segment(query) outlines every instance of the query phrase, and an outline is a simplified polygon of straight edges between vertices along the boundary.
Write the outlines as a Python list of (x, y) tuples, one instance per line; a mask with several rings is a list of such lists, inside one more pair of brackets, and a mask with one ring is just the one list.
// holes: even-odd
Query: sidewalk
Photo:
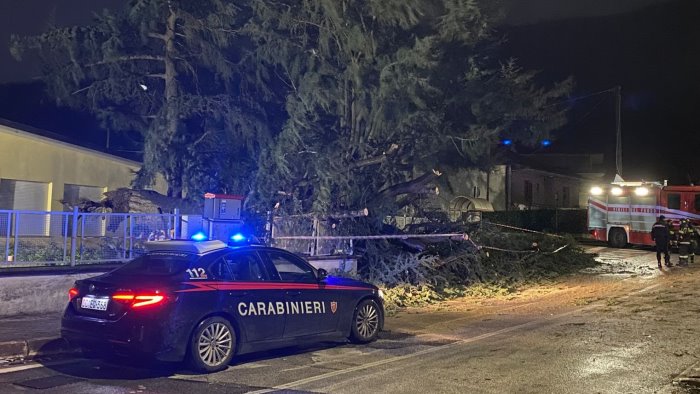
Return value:
[(65, 353), (73, 351), (60, 337), (60, 324), (61, 314), (42, 314), (22, 315), (0, 318), (0, 359), (25, 358), (32, 358), (38, 356)]

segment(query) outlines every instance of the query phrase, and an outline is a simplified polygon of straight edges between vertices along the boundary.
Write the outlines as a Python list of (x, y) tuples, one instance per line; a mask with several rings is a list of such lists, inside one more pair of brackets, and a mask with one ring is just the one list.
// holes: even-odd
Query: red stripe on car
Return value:
[(332, 285), (328, 285), (308, 283), (290, 283), (268, 282), (181, 282), (184, 284), (194, 286), (193, 288), (180, 290), (175, 292), (195, 292), (225, 290), (321, 290), (325, 289), (338, 290), (371, 290), (371, 288), (354, 286)]

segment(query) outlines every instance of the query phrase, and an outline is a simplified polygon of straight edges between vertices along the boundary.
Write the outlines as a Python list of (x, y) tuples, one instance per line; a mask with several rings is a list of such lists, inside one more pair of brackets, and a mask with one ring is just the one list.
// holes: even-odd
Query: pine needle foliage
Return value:
[[(270, 133), (265, 111), (254, 88), (254, 69), (246, 60), (244, 38), (236, 30), (244, 20), (240, 8), (231, 2), (222, 0), (130, 0), (123, 9), (113, 12), (105, 11), (87, 25), (52, 29), (40, 36), (12, 37), (12, 52), (18, 60), (27, 52), (38, 53), (44, 65), (44, 78), (50, 94), (58, 103), (91, 112), (110, 130), (138, 131), (142, 137), (144, 166), (136, 179), (137, 187), (152, 183), (157, 172), (163, 174), (168, 183), (170, 196), (197, 195), (203, 190), (248, 193), (250, 182), (237, 174), (254, 174), (259, 148), (266, 143)], [(241, 170), (232, 175), (232, 168)]]
[(494, 161), (494, 149), (501, 138), (507, 137), (524, 144), (536, 144), (565, 122), (565, 115), (560, 106), (552, 105), (567, 95), (571, 87), (569, 80), (547, 87), (537, 86), (535, 73), (522, 70), (513, 59), (498, 59), (498, 41), (491, 30), (490, 19), (475, 0), (441, 0), (430, 2), (415, 0), (252, 0), (251, 5), (252, 16), (244, 30), (253, 44), (256, 59), (283, 88), (286, 120), (270, 146), (264, 149), (264, 164), (259, 167), (256, 203), (267, 208), (281, 202), (281, 210), (324, 213), (368, 207), (379, 217), (413, 201), (410, 197), (427, 194), (438, 176), (460, 167), (487, 166)]

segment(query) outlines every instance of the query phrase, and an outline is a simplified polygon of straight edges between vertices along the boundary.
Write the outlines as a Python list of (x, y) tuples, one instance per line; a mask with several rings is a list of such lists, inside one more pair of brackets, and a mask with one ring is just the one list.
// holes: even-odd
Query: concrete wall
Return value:
[[(36, 135), (6, 126), (0, 125), (0, 178), (47, 183), (49, 187), (49, 195), (46, 202), (46, 210), (63, 211), (63, 206), (60, 202), (64, 195), (64, 184), (70, 184), (99, 187), (106, 191), (124, 187), (130, 187), (134, 174), (141, 167), (140, 163)], [(159, 179), (153, 189), (161, 193), (166, 193), (166, 186), (163, 180)]]
[(66, 307), (68, 299), (68, 291), (76, 280), (97, 276), (101, 273), (85, 273), (85, 274), (33, 276), (22, 276), (0, 277), (0, 317), (24, 314), (51, 313), (59, 313)]

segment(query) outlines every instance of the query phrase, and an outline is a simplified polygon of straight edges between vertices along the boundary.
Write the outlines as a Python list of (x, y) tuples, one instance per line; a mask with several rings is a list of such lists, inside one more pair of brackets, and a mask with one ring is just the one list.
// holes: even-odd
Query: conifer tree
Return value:
[(535, 73), (521, 70), (513, 60), (499, 59), (498, 41), (476, 0), (438, 0), (431, 2), (415, 0), (252, 0), (253, 16), (246, 27), (260, 63), (285, 86), (285, 108), (288, 118), (271, 146), (264, 150), (258, 178), (260, 203), (269, 207), (283, 195), (292, 200), (294, 209), (319, 213), (368, 207), (388, 212), (412, 201), (411, 196), (421, 195), (441, 175), (451, 169), (477, 166), (486, 167), (493, 163), (495, 148), (501, 138), (507, 137), (524, 144), (536, 144), (566, 121), (560, 106), (552, 105), (568, 94), (571, 84), (568, 80), (548, 88), (536, 86)]
[(19, 60), (25, 52), (34, 51), (43, 59), (44, 76), (50, 95), (60, 103), (89, 111), (102, 120), (104, 126), (112, 130), (136, 130), (143, 136), (144, 166), (137, 178), (137, 185), (142, 186), (153, 182), (155, 174), (163, 173), (168, 185), (168, 196), (182, 197), (184, 190), (193, 196), (206, 189), (212, 191), (247, 192), (250, 186), (231, 170), (238, 167), (243, 174), (254, 172), (259, 146), (266, 143), (269, 130), (264, 108), (247, 78), (253, 75), (237, 30), (243, 20), (235, 3), (223, 0), (130, 0), (120, 12), (103, 12), (90, 25), (51, 29), (43, 35), (28, 37), (13, 37), (12, 52)]

